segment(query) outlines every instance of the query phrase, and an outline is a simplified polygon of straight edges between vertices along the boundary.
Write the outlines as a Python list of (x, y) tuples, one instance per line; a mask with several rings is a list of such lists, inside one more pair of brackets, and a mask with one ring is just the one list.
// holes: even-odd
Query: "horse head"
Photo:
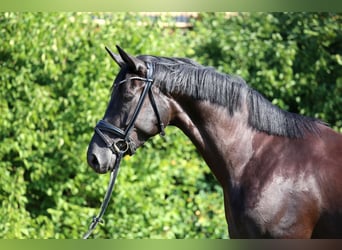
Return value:
[(159, 91), (155, 84), (153, 64), (128, 54), (117, 45), (119, 55), (115, 54), (106, 47), (107, 51), (112, 58), (119, 66), (120, 70), (114, 81), (112, 93), (108, 106), (103, 118), (98, 123), (95, 128), (95, 132), (88, 147), (87, 156), (88, 163), (97, 173), (106, 173), (112, 169), (119, 154), (123, 155), (128, 154), (132, 155), (147, 139), (159, 133), (164, 134), (164, 124), (168, 124), (170, 120), (169, 105), (168, 98)]

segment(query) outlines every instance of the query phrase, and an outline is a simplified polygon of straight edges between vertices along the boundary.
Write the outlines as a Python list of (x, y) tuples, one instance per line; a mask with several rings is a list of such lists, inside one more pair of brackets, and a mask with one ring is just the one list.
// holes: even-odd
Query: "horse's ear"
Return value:
[(117, 45), (116, 46), (120, 55), (123, 60), (128, 66), (130, 68), (136, 72), (139, 73), (144, 74), (146, 70), (146, 68), (145, 63), (141, 60), (135, 57), (130, 55), (127, 53)]
[(105, 47), (106, 51), (108, 52), (111, 57), (120, 67), (121, 69), (125, 64), (125, 63), (120, 56), (115, 54), (107, 47)]

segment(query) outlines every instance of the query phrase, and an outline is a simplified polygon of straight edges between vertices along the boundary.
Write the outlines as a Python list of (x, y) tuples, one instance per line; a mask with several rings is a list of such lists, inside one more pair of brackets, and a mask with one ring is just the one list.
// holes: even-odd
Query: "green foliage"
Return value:
[[(195, 55), (202, 61), (207, 62), (222, 71), (242, 76), (245, 80), (280, 107), (290, 111), (320, 118), (338, 129), (342, 128), (342, 90), (341, 86), (342, 76), (341, 66), (342, 62), (342, 42), (341, 15), (329, 13), (277, 13), (267, 14), (263, 13), (245, 14), (229, 19), (225, 19), (223, 14), (204, 14), (200, 22), (204, 21), (205, 23), (194, 36), (200, 46), (195, 46)], [(207, 38), (203, 41), (202, 37), (206, 34)], [(199, 43), (202, 38), (203, 43)]]
[[(205, 65), (212, 65), (224, 72), (240, 75), (276, 104), (288, 110), (318, 117), (328, 122), (337, 129), (342, 129), (341, 16), (336, 14), (307, 13), (243, 14), (227, 19), (223, 13), (202, 13), (191, 30), (186, 31), (175, 28), (169, 19), (154, 20), (132, 13), (0, 13), (0, 113), (0, 171), (1, 175), (0, 196), (0, 238), (80, 238), (87, 229), (92, 216), (96, 215), (107, 187), (109, 175), (97, 175), (86, 165), (85, 153), (96, 122), (102, 117), (108, 102), (111, 84), (118, 69), (104, 50), (104, 46), (114, 47), (117, 43), (133, 54), (152, 54), (164, 56), (190, 57)], [(110, 205), (105, 215), (105, 224), (96, 229), (94, 236), (104, 238), (227, 238), (221, 189), (190, 141), (177, 129), (168, 127), (166, 138), (153, 138), (133, 156), (124, 159)]]

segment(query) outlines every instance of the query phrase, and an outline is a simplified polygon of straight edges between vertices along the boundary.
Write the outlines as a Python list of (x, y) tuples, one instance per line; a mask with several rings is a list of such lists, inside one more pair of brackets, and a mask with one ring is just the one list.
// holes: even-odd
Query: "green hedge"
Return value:
[(287, 13), (259, 14), (244, 14), (228, 20), (221, 18), (217, 18), (217, 14), (204, 15), (203, 19), (204, 25), (200, 27), (194, 37), (199, 43), (195, 48), (195, 54), (204, 62), (208, 62), (222, 71), (240, 75), (255, 88), (279, 106), (290, 111), (316, 117), (322, 119), (330, 124), (336, 129), (341, 131), (342, 123), (342, 42), (341, 15), (329, 13)]
[[(0, 238), (80, 238), (87, 229), (93, 215), (97, 213), (106, 189), (109, 175), (96, 175), (86, 164), (86, 151), (96, 123), (103, 115), (109, 99), (110, 87), (118, 69), (104, 50), (104, 46), (114, 47), (117, 43), (132, 54), (152, 54), (166, 56), (190, 57), (205, 65), (211, 65), (226, 73), (239, 74), (276, 104), (288, 110), (321, 118), (338, 130), (342, 129), (341, 16), (336, 14), (308, 13), (242, 14), (229, 18), (222, 13), (201, 13), (190, 30), (176, 29), (169, 18), (152, 19), (133, 13), (0, 13), (0, 111), (0, 173), (1, 177), (0, 194)], [(135, 156), (124, 159), (110, 205), (104, 217), (105, 224), (96, 229), (94, 236), (101, 238), (227, 238), (227, 227), (225, 221), (221, 189), (205, 164), (191, 143), (178, 129), (168, 127), (165, 138), (156, 137), (139, 150)]]

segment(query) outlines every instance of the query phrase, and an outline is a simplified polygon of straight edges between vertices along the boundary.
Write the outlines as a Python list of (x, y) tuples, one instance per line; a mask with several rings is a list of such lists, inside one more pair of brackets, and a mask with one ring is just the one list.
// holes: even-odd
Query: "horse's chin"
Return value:
[(105, 167), (93, 168), (94, 171), (99, 174), (105, 174), (113, 170), (114, 168), (114, 166), (108, 166), (110, 167)]

